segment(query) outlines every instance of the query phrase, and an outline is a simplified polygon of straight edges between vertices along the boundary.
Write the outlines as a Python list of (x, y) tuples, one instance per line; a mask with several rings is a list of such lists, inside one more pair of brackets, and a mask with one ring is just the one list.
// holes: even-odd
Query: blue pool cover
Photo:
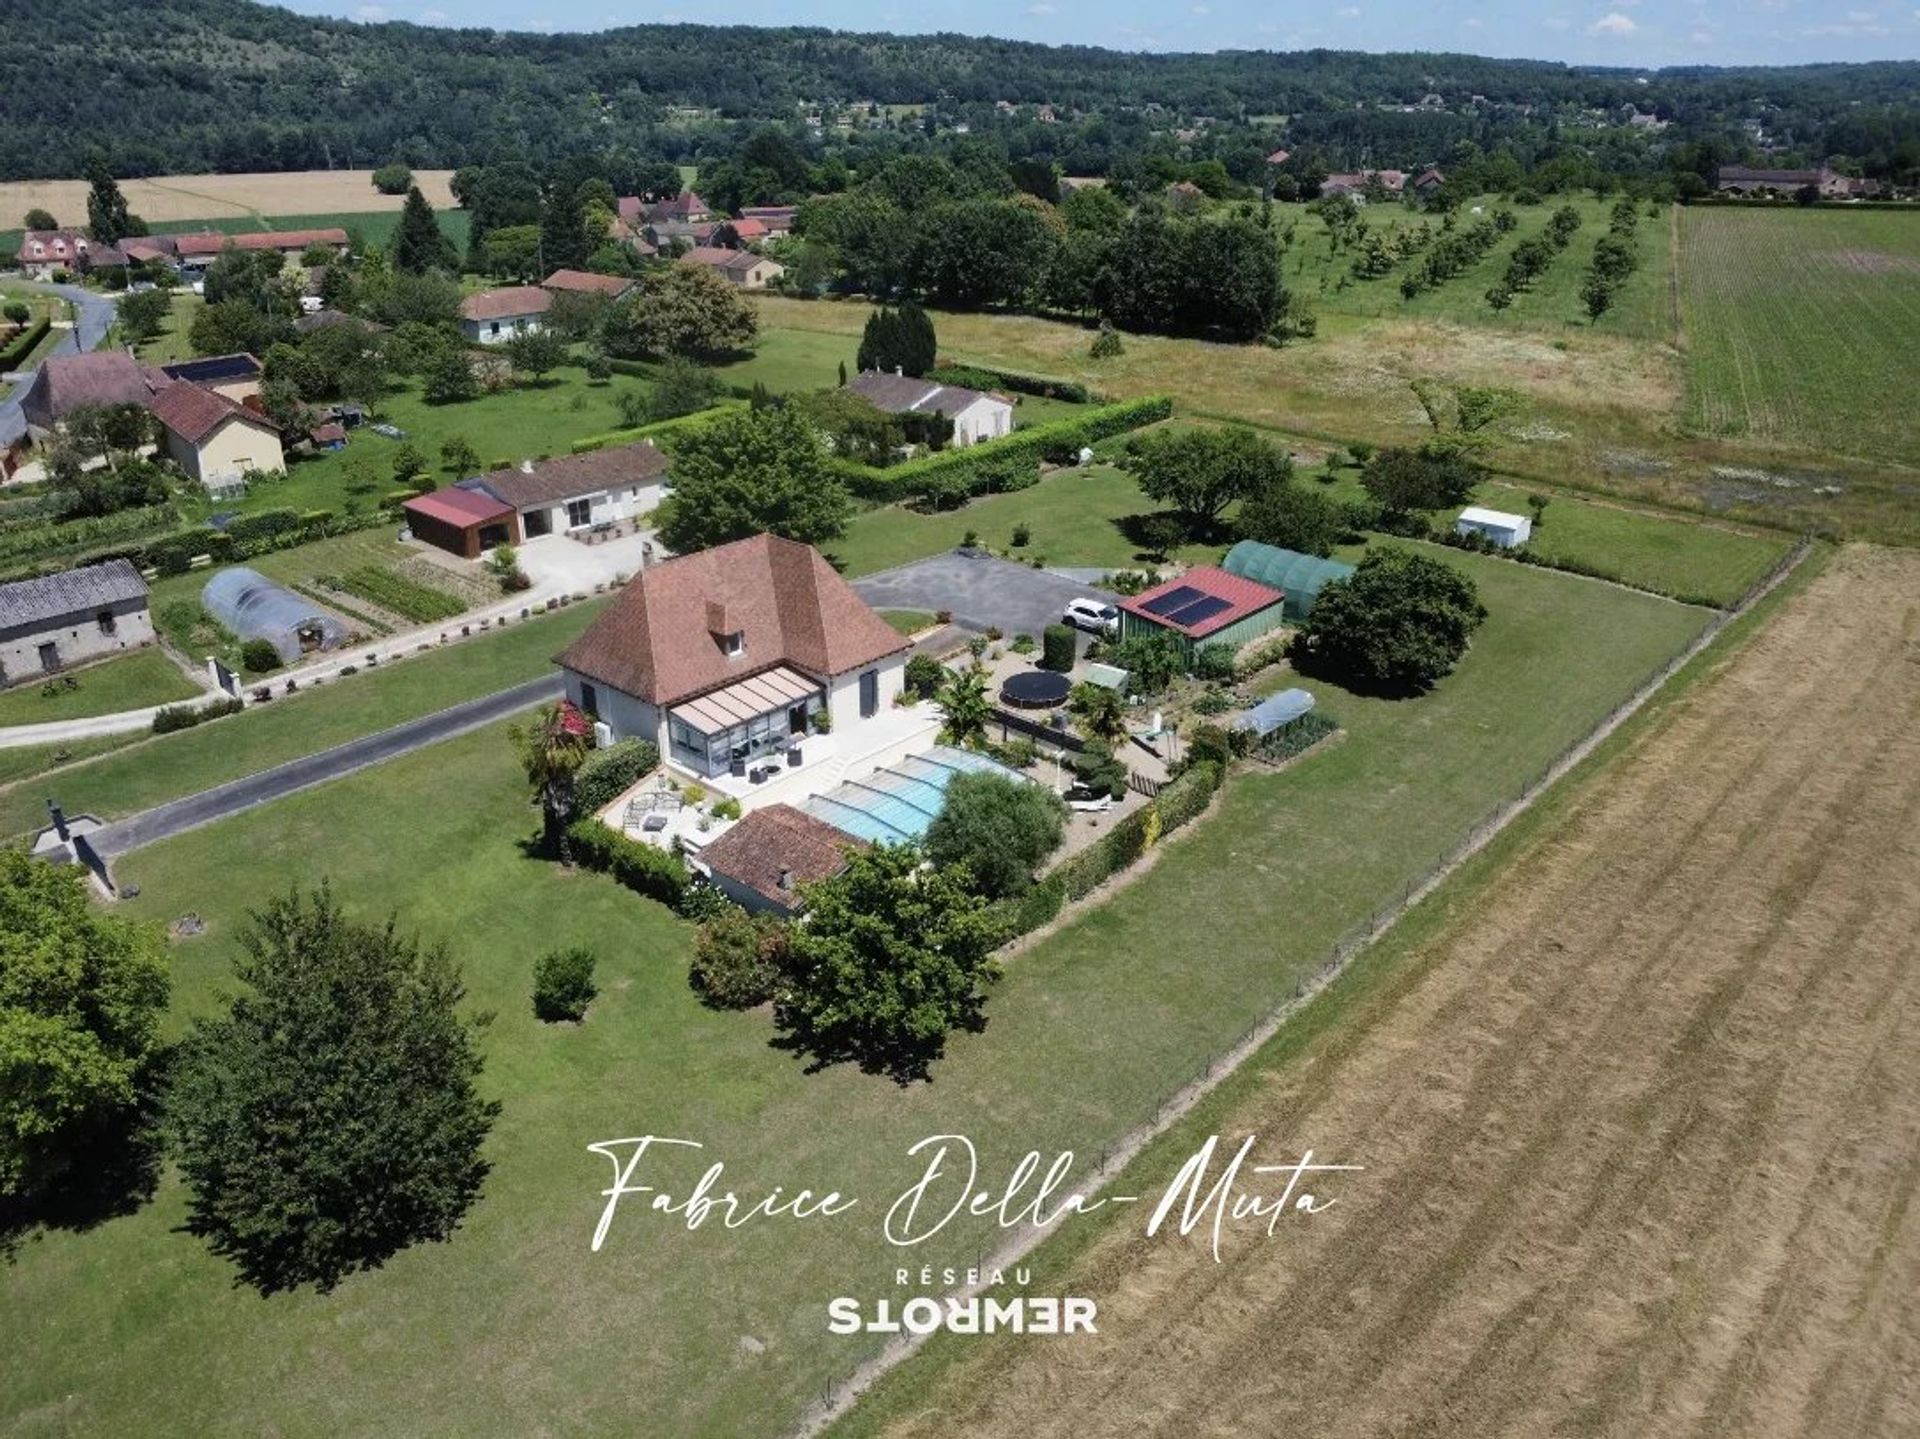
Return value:
[(1024, 781), (1026, 776), (984, 755), (949, 746), (938, 746), (922, 754), (908, 757), (856, 781), (848, 781), (800, 806), (811, 816), (865, 841), (887, 844), (902, 843), (921, 839), (944, 805), (946, 787), (957, 774), (985, 771)]

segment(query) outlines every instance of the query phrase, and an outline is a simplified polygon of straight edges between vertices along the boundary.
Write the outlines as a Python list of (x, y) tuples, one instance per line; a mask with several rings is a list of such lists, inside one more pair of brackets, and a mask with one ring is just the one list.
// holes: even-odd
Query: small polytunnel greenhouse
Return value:
[(1289, 620), (1303, 619), (1311, 613), (1319, 592), (1327, 583), (1353, 575), (1355, 566), (1338, 561), (1314, 556), (1250, 540), (1243, 540), (1233, 546), (1222, 561), (1222, 567), (1230, 573), (1283, 591), (1285, 595), (1284, 613)]
[(291, 662), (312, 651), (331, 649), (347, 641), (347, 630), (339, 619), (309, 600), (273, 582), (251, 568), (237, 567), (215, 573), (203, 589), (202, 604), (209, 615), (244, 641), (258, 638), (269, 641), (284, 662)]

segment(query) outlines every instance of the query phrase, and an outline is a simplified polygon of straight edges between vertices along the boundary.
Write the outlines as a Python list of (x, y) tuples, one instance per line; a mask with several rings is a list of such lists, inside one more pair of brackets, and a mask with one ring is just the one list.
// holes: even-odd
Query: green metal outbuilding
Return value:
[(1312, 610), (1319, 592), (1327, 583), (1353, 575), (1355, 566), (1249, 540), (1243, 540), (1234, 545), (1222, 560), (1222, 567), (1228, 572), (1284, 592), (1286, 618), (1294, 620), (1304, 619)]

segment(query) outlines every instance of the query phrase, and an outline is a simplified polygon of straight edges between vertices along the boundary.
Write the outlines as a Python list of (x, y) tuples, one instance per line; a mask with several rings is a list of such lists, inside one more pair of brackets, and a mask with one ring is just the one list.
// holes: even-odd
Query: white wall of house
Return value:
[(186, 474), (205, 485), (214, 486), (233, 483), (249, 470), (285, 473), (284, 451), (277, 435), (238, 419), (223, 422), (216, 431), (196, 447), (169, 429), (165, 432), (168, 453)]
[(145, 598), (122, 601), (96, 611), (78, 612), (39, 624), (0, 629), (0, 686), (36, 681), (50, 674), (94, 659), (151, 644), (155, 636)]
[(877, 699), (876, 715), (888, 713), (904, 686), (905, 652), (886, 658), (869, 667), (842, 675), (832, 681), (829, 690), (828, 706), (834, 735), (852, 734), (863, 721), (860, 697), (862, 675), (870, 671), (876, 673)]
[(528, 505), (520, 508), (523, 534), (540, 532), (540, 517), (545, 516), (545, 533), (559, 534), (600, 524), (643, 516), (657, 508), (667, 492), (667, 486), (663, 482), (645, 485), (617, 486), (600, 492), (546, 505)]
[[(576, 707), (593, 714), (612, 729), (615, 740), (634, 738), (643, 739), (655, 744), (663, 758), (668, 754), (663, 712), (654, 706), (602, 683), (590, 680), (571, 670), (564, 670), (566, 696)], [(591, 705), (585, 690), (590, 686), (593, 691)]]
[(519, 334), (537, 332), (543, 328), (542, 316), (536, 315), (511, 316), (485, 320), (461, 319), (461, 329), (468, 340), (483, 344), (504, 344)]
[(1006, 436), (1012, 429), (1013, 408), (1009, 403), (982, 396), (953, 416), (953, 444), (965, 446)]

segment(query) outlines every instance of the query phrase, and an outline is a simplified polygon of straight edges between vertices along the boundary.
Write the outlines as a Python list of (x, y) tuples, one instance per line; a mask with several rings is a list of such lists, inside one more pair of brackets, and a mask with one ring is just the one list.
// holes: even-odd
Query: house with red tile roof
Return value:
[(632, 289), (635, 282), (629, 277), (605, 275), (573, 269), (562, 268), (552, 273), (540, 284), (542, 288), (554, 294), (569, 293), (605, 296), (609, 300), (617, 300)]
[(69, 230), (28, 230), (23, 233), (18, 249), (17, 261), (21, 269), (31, 277), (42, 280), (50, 279), (55, 272), (77, 272), (90, 243), (81, 232)]
[(280, 432), (265, 416), (225, 395), (188, 381), (176, 381), (155, 392), (150, 409), (161, 428), (165, 450), (186, 474), (211, 489), (231, 488), (250, 473), (285, 473), (286, 467)]
[(521, 333), (541, 329), (553, 298), (549, 289), (533, 286), (513, 286), (481, 291), (464, 298), (460, 305), (460, 325), (465, 338), (481, 344), (503, 344)]
[(79, 409), (134, 405), (149, 407), (157, 390), (172, 382), (169, 376), (137, 360), (129, 351), (105, 348), (88, 353), (49, 357), (38, 368), (20, 402), (29, 437), (38, 444), (56, 432), (72, 412)]
[(850, 852), (866, 848), (865, 842), (791, 805), (778, 803), (755, 809), (699, 851), (699, 863), (718, 890), (744, 908), (792, 919), (803, 907), (800, 888), (832, 877), (845, 869)]
[(750, 251), (708, 246), (695, 246), (680, 257), (682, 263), (695, 264), (713, 270), (729, 283), (741, 289), (756, 290), (764, 288), (785, 273), (785, 267), (773, 260)]
[[(643, 569), (558, 659), (568, 698), (619, 737), (652, 741), (669, 768), (697, 781), (743, 779), (768, 767), (783, 770), (797, 752), (830, 733), (832, 747), (847, 761), (868, 760), (878, 744), (895, 742), (897, 726), (887, 723), (902, 690), (908, 645), (810, 545), (765, 534), (671, 559)], [(932, 742), (937, 718), (898, 732), (897, 740)]]

